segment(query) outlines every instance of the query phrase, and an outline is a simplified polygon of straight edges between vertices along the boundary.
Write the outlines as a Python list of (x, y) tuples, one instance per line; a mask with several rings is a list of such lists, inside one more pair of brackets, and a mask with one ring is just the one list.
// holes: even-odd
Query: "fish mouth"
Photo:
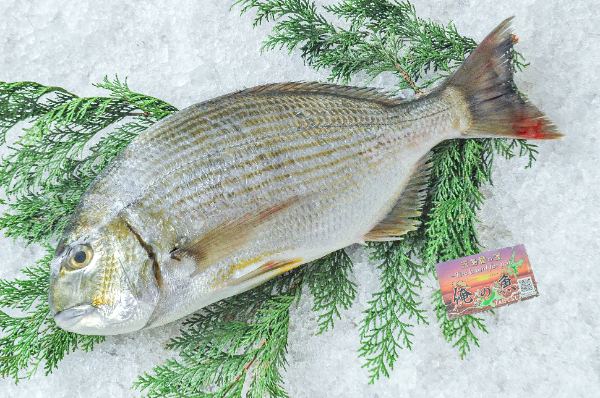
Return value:
[(61, 311), (54, 315), (54, 319), (57, 325), (61, 328), (68, 331), (77, 333), (79, 328), (76, 327), (80, 322), (84, 318), (95, 311), (96, 307), (88, 304), (84, 304)]

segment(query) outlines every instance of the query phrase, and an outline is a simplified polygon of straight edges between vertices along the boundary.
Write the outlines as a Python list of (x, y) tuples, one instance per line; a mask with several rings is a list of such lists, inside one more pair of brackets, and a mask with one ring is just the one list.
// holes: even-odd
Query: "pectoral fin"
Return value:
[(298, 199), (292, 199), (279, 205), (269, 207), (262, 210), (249, 213), (235, 220), (229, 220), (221, 224), (199, 237), (181, 247), (174, 249), (171, 253), (171, 257), (177, 260), (192, 259), (196, 266), (196, 270), (189, 276), (194, 276), (206, 269), (211, 265), (223, 259), (237, 250), (258, 233), (265, 223), (268, 220), (276, 214), (292, 205)]
[(415, 169), (405, 188), (392, 209), (383, 220), (382, 220), (370, 231), (364, 237), (364, 241), (389, 241), (401, 239), (401, 236), (412, 230), (416, 230), (419, 223), (415, 218), (420, 216), (423, 203), (427, 192), (428, 180), (431, 165), (429, 162), (431, 153), (428, 153), (419, 160), (415, 166)]

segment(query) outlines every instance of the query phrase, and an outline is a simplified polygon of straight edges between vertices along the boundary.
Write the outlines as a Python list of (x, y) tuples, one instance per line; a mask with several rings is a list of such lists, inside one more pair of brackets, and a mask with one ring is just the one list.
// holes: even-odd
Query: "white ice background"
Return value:
[[(565, 138), (539, 144), (539, 157), (532, 169), (524, 170), (525, 159), (505, 161), (497, 157), (493, 172), (494, 186), (484, 187), (486, 198), (478, 227), (484, 251), (524, 243), (538, 283), (540, 297), (483, 314), (489, 334), (478, 333), (481, 345), (461, 360), (457, 350), (446, 343), (432, 313), (428, 297), (437, 287), (433, 280), (422, 291), (432, 324), (414, 328), (414, 348), (402, 351), (390, 377), (368, 386), (368, 375), (356, 353), (359, 346), (359, 323), (372, 293), (378, 288), (376, 265), (357, 252), (354, 279), (360, 285), (356, 304), (338, 320), (333, 331), (317, 336), (316, 314), (311, 311), (312, 300), (308, 294), (292, 312), (285, 386), (291, 397), (443, 397), (447, 396), (592, 397), (600, 396), (600, 290), (599, 199), (600, 61), (600, 5), (594, 0), (413, 0), (419, 16), (444, 24), (453, 19), (460, 33), (479, 41), (507, 16), (515, 15), (513, 26), (519, 40), (518, 48), (532, 65), (515, 77), (519, 88), (558, 125)], [(1, 0), (0, 5), (0, 82), (31, 81), (65, 88), (84, 97), (107, 93), (90, 85), (102, 81), (105, 75), (127, 77), (131, 90), (161, 98), (180, 108), (246, 87), (272, 82), (326, 79), (327, 72), (316, 73), (302, 62), (298, 52), (272, 51), (260, 54), (261, 41), (269, 34), (271, 24), (252, 29), (253, 12), (240, 17), (238, 6), (230, 11), (232, 0), (79, 1), (59, 0)], [(16, 386), (11, 379), (0, 380), (0, 397), (129, 397), (142, 395), (130, 388), (136, 377), (174, 355), (163, 347), (180, 330), (177, 323), (153, 330), (111, 337), (87, 354), (79, 350), (68, 355), (49, 377), (42, 372)], [(43, 253), (39, 248), (0, 238), (0, 278), (19, 278), (19, 269), (31, 265)], [(393, 79), (386, 77), (374, 81), (371, 85), (390, 89)]]

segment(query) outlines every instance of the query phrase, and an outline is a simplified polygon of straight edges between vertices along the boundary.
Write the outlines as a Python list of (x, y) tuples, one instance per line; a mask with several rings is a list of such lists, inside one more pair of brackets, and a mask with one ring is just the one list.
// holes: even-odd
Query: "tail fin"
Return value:
[(513, 81), (513, 71), (512, 62), (514, 37), (510, 31), (510, 18), (503, 22), (492, 32), (485, 39), (452, 75), (444, 82), (444, 87), (450, 86), (459, 90), (465, 98), (471, 112), (472, 123), (469, 129), (463, 133), (463, 137), (502, 137), (526, 139), (549, 139), (558, 138), (563, 135), (557, 131), (556, 126), (537, 108), (519, 94)]

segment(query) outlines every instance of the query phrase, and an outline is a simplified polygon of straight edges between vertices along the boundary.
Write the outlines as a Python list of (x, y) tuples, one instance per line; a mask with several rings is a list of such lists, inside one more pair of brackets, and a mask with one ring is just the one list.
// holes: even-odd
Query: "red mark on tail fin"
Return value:
[(513, 121), (513, 131), (515, 134), (515, 138), (522, 139), (547, 139), (556, 138), (556, 135), (545, 131), (546, 129), (546, 125), (542, 119), (538, 118), (534, 118), (527, 114), (520, 111), (515, 117)]

